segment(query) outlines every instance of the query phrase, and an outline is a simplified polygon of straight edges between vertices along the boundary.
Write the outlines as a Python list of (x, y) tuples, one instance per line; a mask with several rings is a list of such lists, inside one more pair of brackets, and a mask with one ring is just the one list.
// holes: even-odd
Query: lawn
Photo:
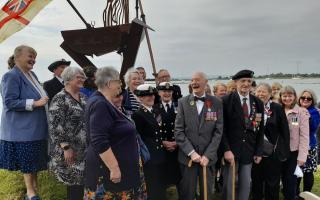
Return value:
[[(13, 200), (22, 200), (25, 193), (25, 188), (22, 175), (17, 172), (9, 172), (4, 170), (0, 170), (0, 199)], [(44, 171), (39, 174), (39, 193), (43, 200), (66, 200), (66, 188), (63, 184), (58, 183), (52, 175), (46, 171)], [(313, 191), (311, 191), (320, 197), (320, 171), (319, 169), (315, 176), (315, 183), (313, 187)], [(176, 192), (174, 188), (169, 188), (167, 195), (169, 200), (176, 200), (177, 196)], [(216, 194), (216, 199), (220, 199), (220, 194)]]

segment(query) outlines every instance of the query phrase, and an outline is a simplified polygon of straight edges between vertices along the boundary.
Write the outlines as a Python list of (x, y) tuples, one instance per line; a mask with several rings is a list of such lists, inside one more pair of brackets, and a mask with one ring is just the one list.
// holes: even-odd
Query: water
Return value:
[[(320, 78), (316, 78), (318, 79), (256, 79), (256, 81), (257, 85), (262, 82), (270, 84), (270, 85), (275, 82), (278, 82), (283, 85), (283, 86), (288, 85), (292, 86), (296, 91), (299, 96), (300, 92), (305, 89), (309, 89), (313, 90), (318, 98), (318, 102), (320, 99)], [(181, 87), (182, 93), (183, 95), (187, 95), (189, 92), (188, 88), (189, 82), (190, 81), (177, 81), (172, 83), (179, 85)], [(217, 82), (227, 83), (230, 80), (221, 80), (217, 81), (215, 80), (211, 80), (210, 79), (209, 84), (212, 90), (214, 84)]]
[[(309, 89), (313, 90), (318, 98), (318, 102), (320, 99), (320, 78), (316, 78), (318, 79), (257, 79), (256, 81), (258, 85), (261, 82), (265, 82), (271, 84), (274, 82), (278, 82), (283, 85), (289, 85), (295, 88), (297, 92), (298, 96), (303, 89)], [(179, 85), (181, 88), (182, 93), (185, 97), (189, 92), (188, 88), (189, 82), (188, 80), (184, 81), (173, 81), (173, 83)], [(213, 80), (209, 80), (209, 84), (212, 90), (213, 85), (218, 81)], [(2, 111), (2, 98), (0, 98), (0, 115)], [(218, 82), (226, 83), (229, 80), (219, 80)]]

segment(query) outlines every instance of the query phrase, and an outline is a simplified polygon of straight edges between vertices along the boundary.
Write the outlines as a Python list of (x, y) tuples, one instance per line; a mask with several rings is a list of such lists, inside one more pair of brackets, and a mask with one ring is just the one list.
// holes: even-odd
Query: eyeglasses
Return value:
[(87, 78), (83, 76), (77, 76), (75, 77), (79, 80), (86, 80)]
[(299, 98), (302, 100), (312, 101), (314, 99), (311, 97), (305, 97), (303, 96)]

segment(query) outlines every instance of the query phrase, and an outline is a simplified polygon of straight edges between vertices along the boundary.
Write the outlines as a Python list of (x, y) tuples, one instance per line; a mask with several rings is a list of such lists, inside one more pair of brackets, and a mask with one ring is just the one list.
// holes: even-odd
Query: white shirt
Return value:
[[(199, 100), (197, 102), (196, 100), (197, 112), (198, 110), (198, 114), (199, 116), (203, 108), (204, 104), (204, 102)], [(192, 95), (196, 96), (200, 98), (203, 97), (205, 97), (205, 94), (200, 97), (194, 94)]]
[(162, 100), (162, 104), (166, 112), (167, 112), (167, 108), (166, 104), (169, 104), (169, 108), (171, 108), (172, 104), (172, 101), (170, 101), (167, 103), (163, 101)]
[(249, 115), (251, 110), (250, 103), (250, 98), (248, 93), (246, 96), (242, 96), (238, 91), (239, 98), (240, 96), (241, 106), (243, 105), (243, 98), (247, 98), (246, 101), (246, 102), (248, 109), (248, 113)]
[(63, 85), (63, 79), (57, 76), (54, 76), (60, 81)]
[(143, 104), (141, 105), (148, 110), (148, 111), (152, 113), (152, 107), (149, 107)]

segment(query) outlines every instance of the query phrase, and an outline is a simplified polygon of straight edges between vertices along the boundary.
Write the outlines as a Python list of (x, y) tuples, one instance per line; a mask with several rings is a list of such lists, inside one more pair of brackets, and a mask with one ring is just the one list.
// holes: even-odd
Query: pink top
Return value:
[(307, 110), (307, 109), (300, 107), (296, 104), (292, 109), (287, 112), (286, 113), (289, 125), (290, 133), (290, 150), (293, 151), (298, 151), (298, 156), (297, 160), (305, 162), (307, 158), (309, 146), (309, 118), (310, 116)]

